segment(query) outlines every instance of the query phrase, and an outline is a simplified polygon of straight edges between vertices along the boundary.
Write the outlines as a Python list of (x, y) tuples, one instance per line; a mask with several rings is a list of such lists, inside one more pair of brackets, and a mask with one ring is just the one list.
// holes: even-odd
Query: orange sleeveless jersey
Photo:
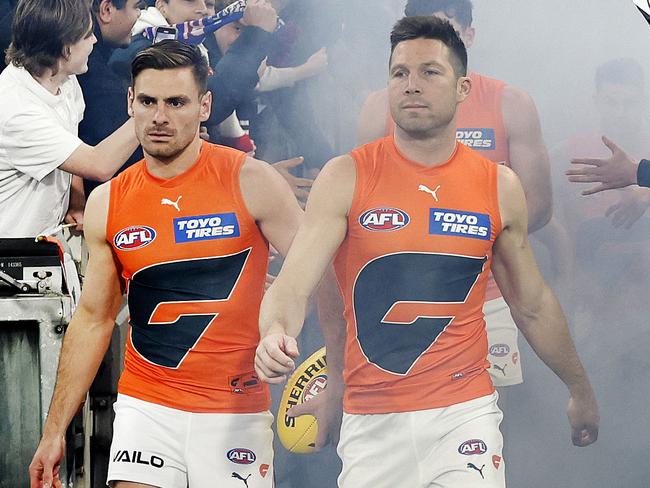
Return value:
[(357, 414), (390, 413), (444, 407), (492, 393), (494, 389), (487, 370), (487, 340), (482, 310), (492, 256), (492, 245), (501, 229), (496, 182), (497, 165), (459, 143), (452, 158), (440, 166), (429, 168), (402, 157), (390, 136), (355, 149), (351, 154), (356, 164), (356, 186), (348, 221), (348, 233), (335, 260), (336, 275), (344, 297), (347, 334), (344, 377), (346, 384), (344, 406), (345, 412)]
[[(510, 166), (508, 141), (502, 114), (502, 93), (506, 83), (502, 81), (470, 72), (469, 75), (472, 81), (472, 88), (468, 97), (458, 106), (456, 139), (465, 145), (479, 151), (481, 155), (495, 162)], [(502, 296), (492, 276), (488, 283), (487, 300), (497, 299)], [(394, 123), (389, 112), (388, 117), (386, 135), (391, 135), (394, 130)]]
[(109, 212), (106, 231), (127, 286), (130, 326), (126, 347), (125, 368), (119, 383), (118, 392), (143, 400), (186, 411), (197, 412), (249, 413), (267, 410), (270, 405), (269, 390), (254, 374), (254, 353), (259, 339), (258, 318), (268, 260), (268, 245), (245, 206), (239, 184), (239, 174), (246, 155), (239, 151), (203, 142), (198, 160), (190, 169), (178, 176), (167, 180), (156, 178), (148, 172), (145, 161), (140, 161), (111, 181)]

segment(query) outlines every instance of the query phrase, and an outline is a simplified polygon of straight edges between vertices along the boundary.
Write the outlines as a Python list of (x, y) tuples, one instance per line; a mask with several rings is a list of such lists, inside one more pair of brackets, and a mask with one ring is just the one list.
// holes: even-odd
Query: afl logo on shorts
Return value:
[(510, 352), (510, 347), (506, 344), (495, 344), (490, 347), (489, 351), (490, 355), (497, 357), (503, 357), (507, 356)]
[(256, 460), (256, 456), (254, 452), (248, 449), (242, 448), (235, 448), (227, 452), (227, 458), (232, 462), (236, 464), (244, 465), (248, 465), (253, 464)]
[(367, 211), (360, 216), (359, 221), (360, 225), (369, 231), (380, 232), (388, 232), (402, 229), (410, 222), (410, 218), (408, 214), (400, 209), (392, 208), (376, 208)]
[(134, 226), (122, 230), (115, 235), (113, 242), (115, 247), (120, 250), (126, 251), (130, 251), (142, 248), (152, 243), (156, 237), (156, 232), (153, 228), (146, 226)]
[(483, 454), (487, 452), (487, 447), (485, 443), (481, 440), (477, 439), (473, 439), (466, 441), (459, 446), (458, 451), (461, 455), (479, 455)]

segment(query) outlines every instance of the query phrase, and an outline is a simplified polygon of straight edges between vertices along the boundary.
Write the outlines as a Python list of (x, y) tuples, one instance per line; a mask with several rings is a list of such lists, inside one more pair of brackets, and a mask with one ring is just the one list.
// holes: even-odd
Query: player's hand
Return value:
[(297, 177), (290, 173), (290, 169), (301, 165), (304, 161), (304, 157), (297, 157), (286, 160), (280, 161), (271, 165), (279, 172), (289, 184), (297, 199), (301, 202), (305, 202), (309, 194), (309, 189), (313, 183), (312, 179)]
[(582, 394), (572, 394), (569, 401), (567, 412), (572, 431), (572, 441), (575, 446), (582, 447), (588, 446), (597, 440), (600, 420), (597, 406), (593, 391), (589, 390), (589, 392)]
[(277, 384), (283, 382), (289, 373), (295, 369), (294, 359), (299, 355), (296, 339), (294, 337), (281, 333), (270, 333), (261, 339), (256, 351), (255, 362), (255, 370), (262, 381), (273, 384)]
[(29, 467), (30, 483), (30, 488), (62, 488), (62, 483), (59, 477), (60, 464), (65, 452), (65, 439), (63, 435), (50, 437), (43, 437), (40, 443)]
[(597, 185), (582, 191), (582, 195), (589, 195), (606, 190), (626, 187), (637, 183), (637, 178), (638, 160), (635, 160), (629, 156), (618, 146), (606, 137), (602, 136), (602, 142), (612, 151), (612, 156), (608, 158), (575, 158), (571, 160), (571, 164), (580, 165), (584, 166), (566, 171), (569, 181), (579, 183), (600, 183)]
[(650, 190), (643, 188), (633, 188), (622, 193), (620, 201), (609, 207), (605, 213), (606, 217), (611, 217), (611, 222), (614, 227), (618, 228), (623, 227), (628, 229), (639, 219), (644, 215), (650, 205)]
[(277, 13), (273, 6), (265, 0), (248, 0), (245, 8), (243, 17), (241, 21), (242, 25), (254, 26), (258, 27), (270, 33), (274, 32), (278, 23), (278, 18)]
[(311, 415), (315, 417), (317, 421), (318, 429), (317, 437), (315, 443), (315, 451), (319, 451), (330, 443), (335, 446), (338, 444), (342, 419), (342, 394), (335, 388), (330, 388), (329, 381), (327, 387), (321, 392), (310, 400), (290, 408), (286, 413), (291, 417), (298, 417), (302, 415)]

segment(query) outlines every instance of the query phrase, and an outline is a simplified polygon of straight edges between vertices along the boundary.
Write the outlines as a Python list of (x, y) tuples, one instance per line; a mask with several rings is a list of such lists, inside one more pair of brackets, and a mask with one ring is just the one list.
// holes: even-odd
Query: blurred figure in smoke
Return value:
[(338, 39), (341, 29), (341, 11), (331, 2), (322, 2), (314, 0), (272, 0), (285, 24), (275, 35), (266, 64), (273, 70), (266, 70), (261, 76), (258, 90), (261, 94), (257, 114), (251, 112), (252, 134), (266, 160), (285, 159), (297, 154), (304, 156), (304, 168), (298, 168), (297, 174), (310, 178), (316, 175), (324, 163), (334, 155), (333, 141), (324, 134), (315, 108), (316, 91), (322, 92), (323, 77), (315, 76), (325, 72), (329, 63), (328, 48)]
[[(544, 226), (551, 217), (551, 191), (548, 156), (543, 140), (535, 103), (526, 92), (502, 82), (470, 71), (473, 86), (466, 102), (459, 106), (456, 137), (463, 143), (482, 153), (487, 158), (510, 167), (520, 178), (525, 192), (529, 217), (528, 231), (533, 232)], [(488, 358), (491, 363), (490, 373), (496, 386), (507, 386), (520, 384), (523, 380), (518, 344), (517, 330), (506, 304), (496, 284), (491, 279), (487, 294), (487, 300), (484, 308), (490, 345)], [(471, 0), (408, 0), (405, 9), (405, 16), (425, 15), (435, 16), (448, 20), (458, 32), (466, 47), (470, 48), (474, 41), (476, 33), (472, 23), (473, 6)], [(369, 96), (358, 119), (358, 137), (361, 144), (393, 132), (394, 124), (388, 111), (388, 95), (385, 89), (374, 93)], [(508, 400), (504, 393), (501, 396), (501, 406)]]
[[(598, 316), (600, 307), (603, 313), (611, 314), (618, 307), (613, 307), (612, 299), (628, 300), (640, 282), (645, 281), (645, 266), (639, 266), (644, 262), (650, 263), (650, 252), (646, 252), (646, 244), (650, 231), (650, 219), (644, 216), (650, 204), (650, 189), (635, 187), (599, 193), (587, 198), (579, 196), (580, 187), (565, 182), (562, 174), (568, 158), (577, 162), (605, 158), (610, 152), (618, 155), (623, 153), (610, 139), (619, 141), (631, 154), (641, 155), (646, 151), (650, 132), (647, 122), (647, 105), (645, 101), (645, 83), (643, 70), (635, 60), (625, 58), (608, 61), (596, 69), (594, 103), (599, 123), (597, 130), (572, 136), (555, 151), (558, 214), (555, 220), (566, 229), (575, 252), (578, 281), (575, 292), (583, 294), (579, 300), (581, 307)], [(607, 301), (606, 308), (599, 297), (613, 286), (620, 287), (621, 293)], [(571, 176), (578, 182), (586, 178)]]
[[(519, 461), (542, 455), (546, 461), (543, 465), (530, 462), (525, 472), (516, 472), (511, 481), (533, 488), (548, 486), (548, 483), (531, 484), (529, 480), (544, 480), (550, 465), (554, 466), (554, 479), (567, 479), (566, 485), (575, 488), (605, 487), (622, 488), (642, 486), (638, 480), (649, 473), (642, 458), (647, 454), (647, 440), (637, 433), (650, 431), (650, 418), (643, 414), (650, 385), (646, 372), (650, 366), (647, 353), (650, 344), (645, 317), (650, 315), (647, 291), (650, 287), (647, 271), (650, 267), (650, 219), (646, 214), (650, 190), (636, 187), (599, 193), (588, 197), (580, 195), (581, 187), (567, 182), (564, 173), (570, 159), (577, 161), (607, 159), (611, 149), (615, 155), (622, 153), (608, 138), (624, 141), (631, 154), (642, 154), (646, 151), (650, 130), (648, 123), (644, 72), (637, 61), (625, 58), (606, 62), (596, 68), (593, 101), (597, 124), (595, 129), (573, 135), (552, 151), (555, 211), (552, 222), (543, 230), (567, 236), (571, 265), (569, 287), (572, 291), (574, 335), (577, 347), (590, 373), (599, 402), (603, 428), (599, 444), (578, 456), (563, 447), (551, 450), (544, 448), (561, 433), (555, 426), (559, 413), (553, 413), (552, 403), (557, 393), (542, 370), (534, 364), (529, 365), (529, 378), (534, 378), (520, 397), (522, 410), (536, 408), (539, 427), (532, 442), (522, 445), (513, 455)], [(564, 251), (558, 242), (551, 250), (551, 258)], [(616, 458), (614, 466), (602, 460)], [(521, 425), (529, 424), (522, 418)]]

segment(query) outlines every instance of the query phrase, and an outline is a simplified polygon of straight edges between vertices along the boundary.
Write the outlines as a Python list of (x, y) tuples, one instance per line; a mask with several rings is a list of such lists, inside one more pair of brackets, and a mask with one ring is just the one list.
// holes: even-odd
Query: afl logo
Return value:
[(256, 456), (254, 452), (248, 449), (242, 448), (235, 448), (227, 452), (227, 458), (232, 462), (236, 464), (247, 465), (253, 464), (256, 460)]
[(327, 382), (327, 375), (321, 374), (312, 379), (307, 385), (303, 391), (302, 400), (304, 402), (308, 401), (320, 393), (326, 388)]
[(360, 225), (369, 231), (382, 232), (386, 232), (398, 230), (404, 228), (410, 222), (410, 218), (408, 214), (400, 209), (392, 208), (376, 208), (367, 211), (360, 216), (359, 221)]
[(490, 355), (497, 357), (503, 357), (507, 356), (510, 352), (510, 347), (506, 344), (495, 344), (490, 347), (489, 351)]
[(114, 244), (117, 249), (125, 251), (129, 251), (142, 248), (148, 245), (154, 241), (156, 237), (156, 232), (153, 228), (146, 226), (134, 226), (122, 230), (114, 236)]
[(487, 447), (485, 443), (481, 440), (477, 439), (473, 439), (466, 441), (459, 446), (458, 452), (463, 455), (478, 455), (483, 454), (487, 452)]

